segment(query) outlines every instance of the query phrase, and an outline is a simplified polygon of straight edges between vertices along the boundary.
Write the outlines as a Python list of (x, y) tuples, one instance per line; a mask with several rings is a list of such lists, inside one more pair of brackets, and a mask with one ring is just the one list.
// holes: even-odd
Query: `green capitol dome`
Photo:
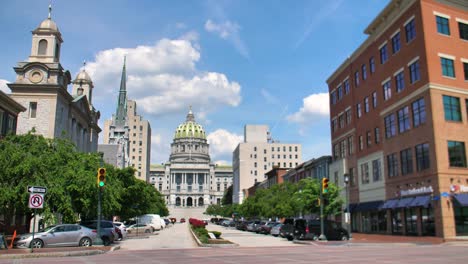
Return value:
[(195, 122), (195, 119), (191, 109), (190, 109), (185, 122), (179, 125), (175, 132), (174, 139), (187, 138), (197, 138), (206, 140), (206, 134), (202, 126), (199, 124)]

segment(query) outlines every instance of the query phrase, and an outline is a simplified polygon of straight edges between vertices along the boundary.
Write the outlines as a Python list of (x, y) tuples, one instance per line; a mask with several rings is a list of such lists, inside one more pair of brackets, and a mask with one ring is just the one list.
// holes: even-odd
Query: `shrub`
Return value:
[(221, 236), (222, 232), (216, 231), (209, 231), (214, 234), (217, 239), (219, 239)]

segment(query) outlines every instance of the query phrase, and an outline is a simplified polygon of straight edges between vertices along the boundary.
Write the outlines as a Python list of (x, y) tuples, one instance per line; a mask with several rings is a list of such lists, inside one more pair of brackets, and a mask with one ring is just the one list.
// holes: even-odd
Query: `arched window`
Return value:
[(55, 49), (55, 57), (58, 61), (60, 54), (60, 46), (57, 42)]
[(176, 199), (176, 206), (180, 206), (181, 204), (181, 199), (182, 198), (178, 197)]
[(187, 206), (189, 207), (193, 206), (193, 201), (191, 197), (188, 197), (187, 200)]
[(201, 196), (198, 200), (198, 204), (199, 206), (203, 206), (204, 204), (203, 196), (202, 198)]
[(47, 40), (43, 39), (39, 41), (38, 51), (38, 55), (46, 55), (47, 49), (47, 44), (48, 46)]

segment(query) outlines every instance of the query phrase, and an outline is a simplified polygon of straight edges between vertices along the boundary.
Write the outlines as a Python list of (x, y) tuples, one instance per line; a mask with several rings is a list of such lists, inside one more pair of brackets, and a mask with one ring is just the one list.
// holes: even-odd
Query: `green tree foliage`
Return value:
[[(230, 205), (213, 205), (209, 206), (206, 213), (213, 215), (221, 215), (229, 218), (235, 211), (241, 216), (248, 218), (272, 218), (292, 217), (300, 215), (315, 214), (320, 215), (320, 206), (318, 202), (321, 190), (321, 182), (310, 178), (302, 180), (296, 184), (286, 182), (281, 184), (272, 185), (269, 189), (257, 189), (256, 194), (245, 199), (241, 205), (234, 204)], [(328, 193), (323, 196), (325, 201), (324, 206), (324, 215), (335, 215), (340, 213), (343, 201), (339, 196), (339, 190), (336, 185), (330, 183)]]
[(233, 185), (230, 185), (226, 190), (224, 193), (221, 203), (223, 204), (221, 205), (231, 205), (232, 203), (233, 189)]
[[(5, 217), (5, 224), (10, 225), (13, 215), (26, 215), (29, 219), (34, 211), (28, 208), (28, 198), (27, 185), (48, 187), (45, 197), (44, 209), (38, 209), (38, 213), (44, 216), (47, 223), (56, 223), (58, 214), (62, 217), (62, 222), (72, 223), (77, 221), (79, 216), (83, 219), (92, 219), (97, 217), (97, 210), (98, 190), (97, 183), (97, 170), (101, 166), (101, 156), (97, 153), (86, 153), (78, 152), (70, 141), (62, 139), (48, 139), (31, 133), (23, 135), (10, 135), (0, 141), (0, 214)], [(141, 213), (158, 213), (165, 216), (168, 212), (163, 199), (154, 187), (142, 181), (135, 179), (133, 169), (116, 169), (109, 165), (103, 165), (107, 168), (106, 186), (103, 192), (102, 215), (108, 219), (115, 215), (135, 216)], [(139, 211), (132, 211), (128, 208), (137, 208)]]

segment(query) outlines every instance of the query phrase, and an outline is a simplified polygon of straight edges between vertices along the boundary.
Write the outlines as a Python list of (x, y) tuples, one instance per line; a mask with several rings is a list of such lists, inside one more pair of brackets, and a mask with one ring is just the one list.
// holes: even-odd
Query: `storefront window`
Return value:
[(402, 216), (400, 211), (399, 210), (397, 211), (392, 211), (392, 233), (397, 234), (401, 234), (402, 232)]
[(386, 232), (387, 228), (387, 215), (386, 211), (380, 211), (382, 212), (378, 212), (378, 224), (379, 232)]
[(456, 234), (458, 236), (464, 236), (468, 235), (468, 207), (454, 207), (455, 216)]
[(353, 215), (352, 213), (351, 220), (351, 227), (353, 232), (357, 232), (358, 230), (358, 218), (356, 213), (354, 213)]
[(416, 208), (406, 208), (405, 211), (405, 218), (406, 234), (409, 235), (417, 235), (417, 217)]
[(422, 208), (421, 212), (422, 220), (422, 231), (423, 235), (428, 236), (435, 236), (435, 230), (434, 217), (433, 210), (430, 206), (429, 208)]
[(362, 223), (361, 221), (362, 232), (366, 233), (370, 232), (371, 229), (370, 224), (370, 217), (368, 212), (363, 212), (361, 213), (361, 217)]

